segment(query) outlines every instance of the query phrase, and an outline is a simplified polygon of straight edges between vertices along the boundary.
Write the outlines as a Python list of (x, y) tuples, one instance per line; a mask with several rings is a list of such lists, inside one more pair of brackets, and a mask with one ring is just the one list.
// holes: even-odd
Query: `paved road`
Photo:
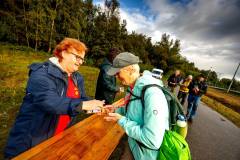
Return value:
[(240, 160), (240, 129), (225, 118), (216, 112), (207, 107), (204, 103), (201, 102), (198, 108), (197, 115), (191, 124), (189, 124), (189, 127), (187, 139), (190, 147), (193, 160)]

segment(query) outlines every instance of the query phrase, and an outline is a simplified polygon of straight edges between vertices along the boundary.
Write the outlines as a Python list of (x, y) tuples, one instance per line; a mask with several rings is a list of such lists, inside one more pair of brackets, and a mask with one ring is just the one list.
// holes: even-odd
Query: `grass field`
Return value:
[(211, 88), (208, 88), (207, 94), (204, 96), (203, 96), (201, 100), (209, 106), (207, 107), (209, 107), (215, 110), (224, 116), (231, 121), (240, 128), (240, 96), (231, 94), (232, 93), (227, 93), (223, 91)]
[(240, 96), (231, 94), (229, 93), (227, 94), (226, 92), (219, 90), (211, 88), (208, 88), (207, 94), (206, 95), (211, 98), (215, 100), (232, 109), (240, 114)]
[(28, 71), (27, 67), (30, 63), (34, 62), (38, 62), (48, 58), (48, 55), (44, 53), (37, 53), (31, 52), (21, 51), (21, 49), (15, 48), (14, 49), (10, 46), (0, 46), (0, 87), (0, 132), (0, 159), (3, 159), (2, 154), (3, 150), (9, 130), (10, 129), (18, 111), (20, 105), (25, 91), (26, 81), (28, 75)]

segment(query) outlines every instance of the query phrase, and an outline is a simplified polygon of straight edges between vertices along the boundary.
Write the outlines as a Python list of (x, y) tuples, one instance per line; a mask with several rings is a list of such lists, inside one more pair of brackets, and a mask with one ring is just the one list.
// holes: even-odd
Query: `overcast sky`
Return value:
[[(232, 78), (235, 71), (240, 60), (240, 0), (120, 0), (120, 14), (122, 21), (124, 18), (127, 22), (127, 28), (128, 32), (134, 31), (138, 33), (142, 33), (152, 38), (152, 42), (154, 43), (161, 40), (161, 36), (164, 32), (168, 34), (174, 39), (179, 39), (181, 42), (181, 55), (187, 58), (190, 62), (194, 62), (198, 68), (207, 70), (211, 68), (217, 72), (218, 76), (223, 77)], [(94, 4), (102, 4), (104, 0), (95, 0)], [(236, 78), (240, 81), (240, 68)]]

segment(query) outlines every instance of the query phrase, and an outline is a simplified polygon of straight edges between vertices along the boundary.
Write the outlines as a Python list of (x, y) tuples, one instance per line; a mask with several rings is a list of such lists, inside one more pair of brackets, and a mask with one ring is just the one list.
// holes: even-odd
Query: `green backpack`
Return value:
[[(180, 135), (180, 134), (176, 132), (178, 131), (176, 126), (179, 114), (184, 116), (184, 114), (182, 106), (177, 99), (167, 88), (154, 84), (150, 84), (143, 87), (141, 95), (141, 97), (138, 97), (132, 94), (132, 95), (136, 97), (135, 99), (141, 99), (142, 105), (144, 109), (144, 95), (146, 90), (151, 87), (157, 87), (162, 90), (166, 98), (168, 104), (169, 114), (169, 130), (166, 130), (164, 136), (162, 143), (159, 149), (159, 154), (157, 159), (160, 160), (191, 160), (191, 156), (189, 147), (184, 137)], [(140, 142), (137, 141), (140, 147), (148, 148), (149, 149), (154, 150), (150, 148), (149, 148)], [(185, 133), (186, 135), (186, 130)]]
[(164, 137), (161, 145), (159, 151), (157, 160), (191, 160), (191, 156), (189, 147), (185, 139), (180, 135), (177, 132), (173, 131), (169, 130), (171, 131), (165, 131)]

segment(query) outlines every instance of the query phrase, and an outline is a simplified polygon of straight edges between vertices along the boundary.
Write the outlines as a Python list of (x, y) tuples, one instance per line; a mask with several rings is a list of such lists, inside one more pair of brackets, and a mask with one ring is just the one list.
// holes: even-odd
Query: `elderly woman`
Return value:
[(30, 65), (29, 78), (24, 99), (18, 115), (12, 129), (11, 129), (5, 151), (5, 158), (11, 158), (25, 151), (51, 137), (62, 132), (65, 129), (73, 124), (77, 114), (78, 114), (83, 110), (91, 110), (98, 109), (104, 105), (104, 101), (95, 100), (91, 100), (85, 94), (83, 77), (78, 72), (79, 66), (83, 64), (85, 53), (87, 49), (83, 43), (75, 39), (70, 38), (66, 38), (57, 45), (54, 51), (54, 56), (47, 61), (42, 63), (35, 63)]
[(113, 66), (109, 69), (108, 74), (111, 75), (116, 75), (117, 77), (123, 85), (129, 86), (130, 91), (129, 92), (131, 96), (126, 96), (130, 98), (125, 102), (126, 106), (117, 110), (116, 113), (109, 113), (109, 115), (105, 117), (106, 120), (111, 121), (118, 121), (118, 123), (125, 131), (128, 136), (128, 140), (129, 146), (126, 147), (125, 154), (130, 149), (134, 159), (139, 160), (156, 160), (158, 155), (158, 150), (162, 142), (164, 134), (166, 129), (169, 129), (169, 123), (168, 119), (169, 115), (167, 101), (162, 91), (157, 87), (151, 87), (147, 89), (144, 95), (144, 108), (140, 99), (135, 97), (141, 97), (142, 89), (144, 86), (152, 84), (161, 85), (160, 80), (153, 78), (151, 72), (145, 70), (143, 74), (140, 78), (139, 67), (139, 58), (132, 54), (127, 52), (123, 52), (116, 56), (113, 62)]

